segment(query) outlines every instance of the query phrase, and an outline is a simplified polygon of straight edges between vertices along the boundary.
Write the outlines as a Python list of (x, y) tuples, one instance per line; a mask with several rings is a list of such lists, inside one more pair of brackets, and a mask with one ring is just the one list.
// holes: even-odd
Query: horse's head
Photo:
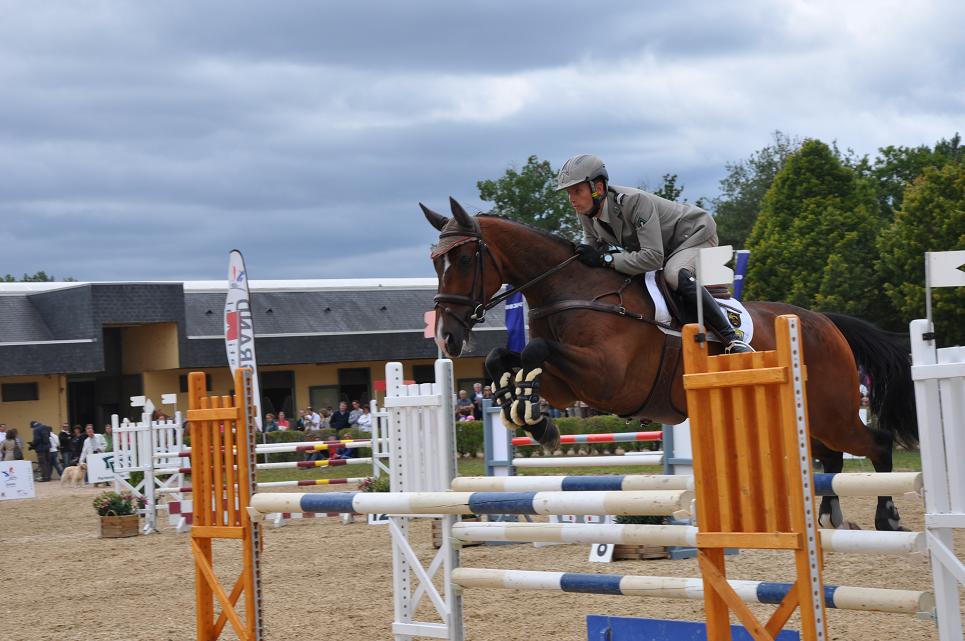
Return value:
[(486, 304), (502, 286), (502, 277), (491, 253), (487, 248), (479, 222), (467, 213), (459, 203), (450, 197), (452, 216), (451, 220), (419, 204), (429, 222), (441, 232), (438, 244), (433, 248), (431, 256), (438, 276), (439, 286), (434, 300), (437, 313), (435, 339), (442, 351), (449, 357), (458, 357), (463, 350), (473, 326), (484, 319)]

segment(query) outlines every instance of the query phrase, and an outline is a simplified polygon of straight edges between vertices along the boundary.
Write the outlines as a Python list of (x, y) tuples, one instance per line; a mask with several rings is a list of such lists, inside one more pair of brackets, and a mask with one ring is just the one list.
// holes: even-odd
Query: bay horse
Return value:
[[(485, 359), (507, 427), (523, 427), (538, 440), (553, 444), (559, 432), (549, 417), (539, 414), (539, 394), (555, 407), (566, 407), (579, 400), (596, 409), (614, 414), (676, 425), (687, 416), (679, 352), (664, 346), (671, 343), (654, 321), (654, 306), (639, 278), (631, 279), (610, 269), (588, 267), (575, 260), (573, 242), (497, 215), (471, 216), (451, 197), (451, 219), (420, 205), (428, 221), (442, 233), (431, 254), (439, 282), (436, 298), (436, 340), (443, 353), (453, 358), (461, 355), (473, 327), (505, 294), (496, 295), (504, 283), (523, 291), (530, 308), (530, 341), (520, 354), (497, 348)], [(911, 447), (917, 442), (917, 422), (908, 353), (896, 336), (850, 316), (814, 312), (783, 303), (747, 302), (755, 327), (752, 344), (757, 351), (775, 349), (774, 318), (784, 313), (799, 316), (809, 377), (807, 391), (813, 454), (828, 473), (841, 472), (844, 452), (869, 458), (877, 472), (892, 472), (892, 448), (895, 441)], [(859, 418), (859, 364), (872, 378), (871, 409), (878, 419), (878, 428), (865, 426)], [(902, 530), (899, 514), (890, 496), (879, 496), (874, 523), (878, 530)], [(846, 527), (837, 497), (822, 497), (820, 519), (823, 527)], [(721, 351), (716, 343), (708, 343), (712, 354)]]

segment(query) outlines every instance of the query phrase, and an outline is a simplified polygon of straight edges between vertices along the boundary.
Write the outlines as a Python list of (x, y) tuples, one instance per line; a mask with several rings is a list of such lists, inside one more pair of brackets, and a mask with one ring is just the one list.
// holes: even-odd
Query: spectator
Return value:
[[(456, 404), (456, 416), (457, 420), (473, 420), (473, 410), (474, 406), (472, 400), (470, 400), (468, 393), (465, 389), (460, 389), (458, 393), (458, 398)], [(464, 418), (468, 415), (468, 419)]]
[(6, 461), (23, 460), (22, 448), (18, 444), (17, 428), (10, 428), (5, 431), (5, 439), (0, 444), (0, 460)]
[(348, 410), (348, 404), (344, 401), (339, 403), (339, 409), (333, 413), (330, 419), (330, 426), (334, 431), (334, 436), (337, 441), (339, 438), (339, 431), (350, 427), (350, 414)]
[(58, 436), (59, 440), (59, 450), (61, 458), (62, 466), (66, 468), (72, 464), (71, 459), (71, 434), (69, 423), (65, 422), (61, 425), (60, 431)]
[(284, 411), (279, 411), (277, 419), (277, 423), (279, 431), (290, 431), (290, 424), (286, 417)]
[(7, 428), (5, 423), (0, 423), (0, 445), (5, 440)]
[(299, 417), (296, 421), (295, 425), (295, 429), (305, 432), (310, 432), (315, 431), (311, 428), (313, 427), (312, 422), (306, 410), (301, 408), (299, 411)]
[(273, 432), (279, 430), (279, 426), (273, 413), (266, 413), (265, 418), (263, 429), (264, 432)]
[(360, 402), (357, 400), (352, 400), (352, 408), (349, 414), (349, 423), (350, 427), (356, 427), (358, 423), (358, 420), (362, 413)]
[(83, 434), (83, 429), (79, 424), (73, 426), (69, 444), (70, 458), (70, 465), (76, 465), (79, 463), (85, 438)]
[(318, 426), (319, 424), (319, 430), (326, 429), (330, 429), (331, 415), (331, 411), (327, 409), (324, 409), (320, 412)]
[(56, 470), (58, 474), (58, 477), (62, 477), (64, 468), (59, 454), (60, 440), (57, 435), (53, 435), (52, 430), (49, 436), (50, 442), (50, 446), (49, 455), (51, 468)]
[[(111, 423), (107, 423), (104, 427), (104, 438), (106, 442), (106, 447), (105, 452), (114, 452), (113, 441), (113, 429)], [(165, 420), (163, 413), (161, 420)]]
[(31, 425), (33, 433), (33, 437), (29, 447), (36, 452), (37, 460), (41, 475), (40, 482), (49, 482), (51, 479), (50, 452), (50, 444), (51, 431), (50, 427), (37, 421), (32, 421)]
[(306, 414), (310, 421), (312, 426), (312, 431), (319, 431), (322, 429), (320, 413), (315, 411), (310, 405), (306, 410)]
[(482, 420), (482, 412), (483, 386), (481, 383), (478, 382), (473, 384), (473, 392), (471, 398), (474, 406), (473, 411), (474, 418), (478, 420)]
[(370, 413), (370, 409), (367, 405), (362, 408), (362, 414), (358, 417), (357, 426), (361, 431), (368, 433), (372, 433), (372, 418)]
[[(101, 434), (96, 433), (92, 424), (86, 424), (86, 439), (84, 440), (82, 449), (79, 460), (80, 464), (85, 464), (91, 455), (107, 452), (107, 443), (105, 437)], [(90, 483), (91, 479), (89, 470), (85, 471), (86, 482)]]

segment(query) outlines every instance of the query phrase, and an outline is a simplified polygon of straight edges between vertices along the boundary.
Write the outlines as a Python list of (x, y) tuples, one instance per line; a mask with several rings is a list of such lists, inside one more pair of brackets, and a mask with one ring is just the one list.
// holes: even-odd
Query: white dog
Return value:
[(60, 479), (61, 485), (69, 485), (75, 487), (79, 487), (83, 485), (86, 468), (87, 468), (86, 463), (82, 463), (78, 465), (70, 466), (64, 469)]

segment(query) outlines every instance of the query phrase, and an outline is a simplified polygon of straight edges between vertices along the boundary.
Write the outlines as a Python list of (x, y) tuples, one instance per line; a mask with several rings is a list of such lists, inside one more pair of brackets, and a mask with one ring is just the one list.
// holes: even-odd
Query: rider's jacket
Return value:
[[(582, 242), (602, 250), (611, 245), (623, 248), (623, 252), (614, 255), (614, 268), (619, 272), (632, 275), (661, 269), (672, 254), (689, 247), (716, 245), (716, 225), (712, 217), (704, 210), (690, 203), (678, 203), (635, 188), (610, 186), (606, 199), (596, 217), (578, 216), (583, 226), (584, 234)], [(606, 229), (607, 225), (613, 230), (612, 234)]]

